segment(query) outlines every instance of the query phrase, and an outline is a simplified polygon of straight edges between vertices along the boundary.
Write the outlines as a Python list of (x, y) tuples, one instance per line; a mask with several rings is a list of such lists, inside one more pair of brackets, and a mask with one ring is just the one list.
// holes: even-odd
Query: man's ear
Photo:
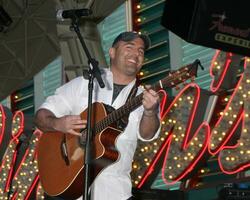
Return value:
[(115, 56), (115, 48), (111, 47), (109, 50), (109, 55), (112, 60)]

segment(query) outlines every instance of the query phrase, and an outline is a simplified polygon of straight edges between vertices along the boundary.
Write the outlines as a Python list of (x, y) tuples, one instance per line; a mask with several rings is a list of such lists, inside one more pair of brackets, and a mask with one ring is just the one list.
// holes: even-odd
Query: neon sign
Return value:
[[(38, 173), (36, 157), (36, 146), (41, 133), (41, 132), (37, 130), (33, 133), (29, 139), (28, 147), (25, 152), (19, 165), (17, 167), (17, 159), (20, 146), (22, 141), (21, 137), (24, 137), (24, 117), (23, 113), (19, 111), (20, 112), (16, 112), (12, 119), (11, 135), (11, 139), (8, 143), (7, 147), (0, 166), (0, 199), (22, 199), (26, 200), (30, 198), (31, 192), (37, 187), (39, 178)], [(5, 128), (8, 122), (9, 122), (4, 110), (8, 109), (0, 105), (0, 125), (1, 141), (5, 140), (5, 136), (10, 132), (5, 132)], [(44, 193), (40, 192), (37, 196), (37, 199), (41, 199)]]
[[(160, 163), (162, 178), (166, 184), (173, 184), (185, 178), (197, 169), (197, 164), (205, 160), (212, 155), (217, 156), (220, 169), (227, 174), (233, 174), (246, 169), (250, 167), (250, 141), (249, 132), (250, 128), (249, 117), (250, 79), (250, 60), (230, 53), (225, 53), (217, 51), (213, 59), (210, 70), (210, 74), (213, 79), (210, 89), (211, 94), (206, 96), (206, 92), (200, 88), (197, 84), (191, 83), (182, 88), (177, 96), (170, 102), (169, 98), (166, 93), (162, 91), (165, 95), (161, 105), (162, 130), (159, 138), (149, 143), (138, 143), (135, 160), (134, 158), (132, 177), (134, 185), (138, 187), (142, 187)], [(9, 142), (0, 167), (0, 199), (4, 199), (9, 196), (12, 199), (28, 199), (32, 191), (36, 191), (36, 199), (43, 198), (43, 191), (39, 183), (39, 179), (36, 160), (36, 145), (41, 133), (38, 130), (33, 133), (28, 147), (19, 166), (14, 169), (16, 163), (18, 148), (24, 128), (24, 117), (21, 112), (17, 112), (13, 117), (11, 131), (11, 139)], [(2, 146), (5, 138), (9, 133), (6, 128), (10, 120), (6, 115), (4, 108), (0, 105), (0, 145)], [(209, 97), (215, 94), (218, 98), (214, 109), (207, 106), (202, 107), (202, 102), (209, 102)], [(204, 113), (200, 112), (206, 108), (211, 109), (211, 116), (209, 120), (204, 117)]]
[[(250, 123), (246, 121), (249, 119), (249, 104), (247, 100), (250, 98), (250, 60), (246, 58), (228, 53), (217, 51), (213, 59), (210, 69), (210, 74), (213, 79), (210, 89), (211, 95), (217, 95), (217, 102), (214, 110), (212, 110), (211, 120), (202, 119), (199, 109), (201, 101), (205, 100), (201, 98), (201, 90), (198, 85), (192, 83), (182, 89), (169, 106), (161, 105), (162, 129), (160, 136), (157, 140), (147, 144), (139, 142), (134, 159), (132, 176), (134, 185), (139, 188), (143, 186), (157, 167), (161, 163), (162, 179), (167, 184), (174, 184), (186, 177), (196, 169), (198, 161), (206, 160), (209, 156), (214, 155), (218, 156), (218, 162), (221, 170), (227, 174), (233, 174), (250, 167), (250, 145), (248, 133), (250, 129)], [(162, 102), (166, 102), (167, 97), (166, 95)], [(164, 160), (159, 164), (160, 158)]]

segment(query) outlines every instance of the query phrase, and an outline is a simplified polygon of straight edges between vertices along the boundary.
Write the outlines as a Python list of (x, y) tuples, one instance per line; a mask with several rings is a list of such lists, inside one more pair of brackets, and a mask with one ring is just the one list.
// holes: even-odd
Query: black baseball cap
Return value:
[(123, 32), (118, 35), (114, 40), (112, 46), (113, 47), (120, 41), (128, 42), (133, 40), (137, 38), (141, 38), (143, 40), (145, 49), (146, 50), (150, 47), (151, 41), (150, 43), (150, 39), (147, 35), (136, 33), (138, 32), (132, 31), (126, 31), (128, 32)]

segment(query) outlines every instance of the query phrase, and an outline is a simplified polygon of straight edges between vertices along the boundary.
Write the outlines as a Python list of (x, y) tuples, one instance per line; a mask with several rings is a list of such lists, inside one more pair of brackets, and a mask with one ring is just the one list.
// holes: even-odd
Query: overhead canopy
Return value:
[[(77, 1), (71, 0), (65, 1), (53, 0), (2, 0), (0, 4), (9, 15), (13, 22), (4, 32), (0, 32), (0, 100), (2, 100), (30, 79), (60, 54), (60, 48), (63, 48), (65, 45), (60, 44), (60, 40), (57, 33), (58, 23), (56, 20), (56, 9), (91, 8), (93, 12), (92, 17), (87, 21), (92, 21), (92, 23), (87, 23), (88, 26), (94, 25), (102, 20), (126, 0), (89, 0), (91, 1), (81, 0)], [(97, 44), (90, 37), (88, 43), (94, 42), (92, 46)], [(83, 27), (84, 30), (87, 27)]]

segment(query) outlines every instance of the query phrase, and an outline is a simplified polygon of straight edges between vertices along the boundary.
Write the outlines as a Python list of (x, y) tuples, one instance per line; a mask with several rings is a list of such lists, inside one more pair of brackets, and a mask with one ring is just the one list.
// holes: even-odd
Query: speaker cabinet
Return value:
[(161, 24), (180, 37), (188, 42), (225, 51), (232, 52), (238, 54), (250, 56), (250, 18), (249, 11), (250, 1), (242, 0), (191, 0), (166, 0)]

